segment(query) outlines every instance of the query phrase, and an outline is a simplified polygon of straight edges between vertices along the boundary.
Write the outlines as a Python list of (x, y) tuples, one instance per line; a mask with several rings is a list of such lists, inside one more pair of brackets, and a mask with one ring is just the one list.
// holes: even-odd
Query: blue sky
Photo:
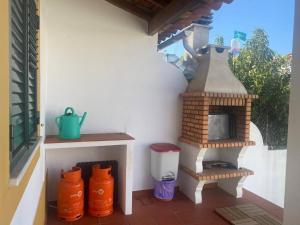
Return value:
[[(251, 37), (253, 31), (257, 28), (261, 28), (265, 30), (269, 36), (270, 43), (270, 47), (278, 53), (283, 54), (287, 54), (292, 52), (293, 29), (294, 9), (294, 0), (235, 0), (230, 4), (224, 4), (220, 10), (212, 12), (214, 17), (212, 26), (213, 28), (210, 33), (210, 42), (214, 43), (216, 36), (220, 35), (224, 37), (225, 41), (225, 45), (229, 45), (235, 30), (245, 32), (247, 35), (247, 39)], [(182, 51), (181, 44), (177, 44), (170, 49), (170, 54), (172, 51), (178, 52)]]
[(229, 46), (234, 30), (241, 31), (247, 33), (247, 37), (250, 38), (253, 31), (257, 28), (263, 28), (268, 33), (270, 40), (270, 47), (280, 54), (284, 54), (291, 53), (292, 49), (293, 30), (294, 8), (294, 0), (234, 0), (230, 5), (224, 4), (220, 10), (214, 12), (213, 30), (211, 30), (210, 37), (212, 44), (217, 35), (222, 35), (225, 40), (225, 44)]

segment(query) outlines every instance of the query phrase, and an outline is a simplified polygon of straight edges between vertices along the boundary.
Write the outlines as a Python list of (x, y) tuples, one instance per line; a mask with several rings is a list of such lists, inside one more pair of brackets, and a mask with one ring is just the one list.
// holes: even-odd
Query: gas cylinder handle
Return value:
[(112, 175), (112, 167), (110, 165), (107, 171), (107, 174), (110, 175)]

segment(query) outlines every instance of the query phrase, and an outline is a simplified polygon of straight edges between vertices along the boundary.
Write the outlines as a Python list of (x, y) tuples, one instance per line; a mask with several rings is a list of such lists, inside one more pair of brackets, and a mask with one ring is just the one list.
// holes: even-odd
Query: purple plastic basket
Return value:
[(154, 191), (154, 196), (159, 199), (164, 200), (172, 200), (174, 196), (174, 192), (176, 184), (176, 180), (174, 179), (167, 179), (169, 180), (158, 181), (154, 180), (155, 184)]

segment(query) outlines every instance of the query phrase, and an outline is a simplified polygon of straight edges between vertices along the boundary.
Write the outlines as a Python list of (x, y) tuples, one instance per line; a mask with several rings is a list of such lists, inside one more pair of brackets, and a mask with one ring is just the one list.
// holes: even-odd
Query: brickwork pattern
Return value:
[[(256, 95), (252, 95), (220, 93), (200, 93), (185, 93), (181, 95), (183, 99), (183, 106), (182, 129), (180, 140), (186, 143), (195, 145), (198, 147), (214, 147), (218, 148), (229, 147), (240, 147), (248, 145), (253, 145), (254, 143), (249, 140), (250, 131), (251, 109), (252, 100), (258, 97)], [(235, 120), (234, 126), (235, 136), (231, 139), (224, 141), (208, 141), (208, 114), (219, 114), (224, 113), (232, 115)]]

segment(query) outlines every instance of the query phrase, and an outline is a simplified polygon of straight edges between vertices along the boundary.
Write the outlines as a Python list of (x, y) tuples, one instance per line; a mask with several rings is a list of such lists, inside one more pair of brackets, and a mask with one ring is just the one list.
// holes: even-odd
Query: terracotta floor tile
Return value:
[(97, 219), (87, 215), (78, 221), (71, 223), (57, 221), (56, 216), (56, 209), (50, 208), (48, 210), (48, 225), (130, 225), (228, 225), (228, 223), (214, 212), (214, 208), (229, 206), (246, 203), (253, 203), (261, 207), (282, 221), (283, 215), (283, 209), (245, 190), (243, 198), (237, 199), (231, 196), (219, 189), (207, 189), (203, 191), (203, 204), (196, 205), (180, 192), (178, 190), (175, 197), (172, 201), (168, 202), (161, 201), (154, 198), (151, 191), (145, 191), (135, 192), (133, 195), (133, 215), (127, 216), (124, 215), (120, 208), (116, 209), (113, 215), (100, 219), (100, 224)]

